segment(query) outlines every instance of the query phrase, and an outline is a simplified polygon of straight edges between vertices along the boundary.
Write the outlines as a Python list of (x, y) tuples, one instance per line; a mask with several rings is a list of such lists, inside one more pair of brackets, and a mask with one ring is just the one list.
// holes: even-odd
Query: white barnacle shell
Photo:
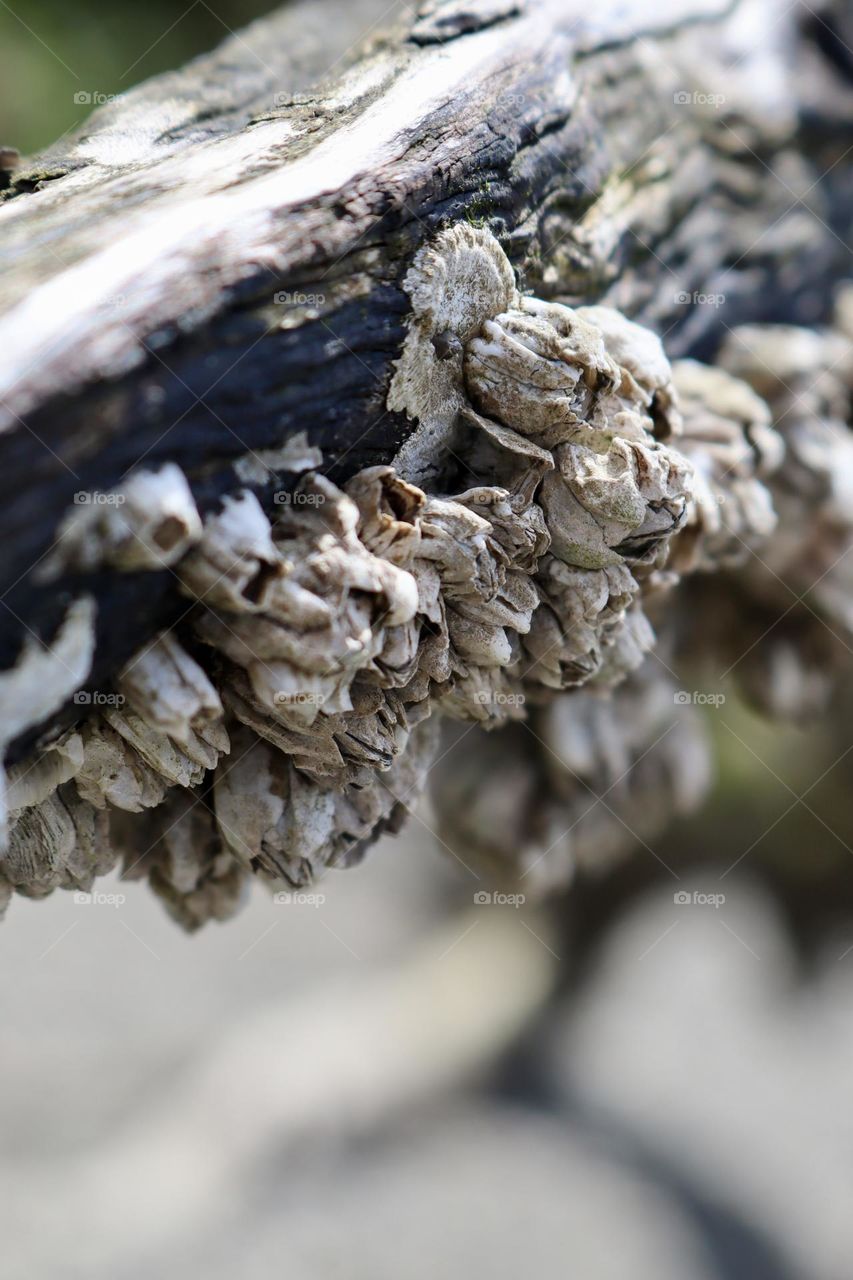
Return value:
[(8, 744), (28, 728), (39, 724), (61, 708), (63, 704), (86, 680), (90, 673), (95, 647), (95, 627), (96, 605), (91, 596), (86, 595), (72, 602), (50, 644), (45, 646), (34, 636), (28, 636), (14, 666), (0, 673), (0, 859), (5, 849), (8, 830), (8, 818), (5, 771), (1, 762)]
[(209, 605), (235, 612), (255, 611), (262, 608), (265, 593), (281, 571), (280, 560), (272, 540), (270, 524), (255, 495), (248, 491), (237, 497), (229, 496), (224, 499), (220, 511), (205, 518), (201, 542), (180, 564), (178, 572), (185, 593)]
[(770, 408), (747, 384), (724, 371), (688, 359), (674, 363), (673, 372), (685, 428), (677, 446), (694, 466), (694, 492), (687, 524), (676, 540), (672, 562), (675, 568), (708, 570), (745, 564), (754, 548), (772, 533), (777, 522), (772, 496), (764, 481), (782, 464), (785, 444), (770, 424)]
[(523, 299), (523, 310), (511, 310), (483, 323), (478, 334), (468, 343), (465, 353), (465, 385), (474, 408), (549, 448), (577, 435), (579, 425), (596, 420), (595, 407), (599, 393), (618, 387), (619, 369), (608, 356), (601, 332), (568, 307)]
[(83, 764), (83, 741), (78, 733), (70, 731), (49, 745), (41, 756), (34, 761), (21, 762), (9, 769), (7, 780), (7, 799), (10, 821), (14, 823), (18, 811), (40, 803), (56, 790), (58, 786), (75, 776)]
[(116, 856), (110, 849), (106, 817), (79, 797), (72, 783), (66, 783), (56, 788), (38, 804), (20, 810), (10, 831), (9, 846), (3, 860), (3, 877), (26, 896), (41, 897), (58, 887), (88, 889), (96, 875), (105, 874), (115, 864)]
[(492, 666), (473, 666), (466, 676), (456, 676), (440, 693), (436, 702), (443, 713), (455, 719), (478, 721), (490, 728), (498, 727), (510, 721), (526, 718), (525, 695), (519, 682), (499, 668)]
[[(580, 864), (597, 866), (628, 850), (638, 838), (650, 839), (674, 813), (689, 812), (701, 802), (710, 784), (709, 754), (696, 710), (675, 705), (672, 685), (659, 665), (649, 663), (612, 693), (582, 690), (555, 698), (534, 713), (534, 735), (511, 725), (498, 734), (483, 735), (478, 729), (464, 731), (464, 741), (445, 749), (430, 777), (431, 795), (441, 835), (452, 848), (464, 848), (466, 858), (500, 884), (535, 896), (566, 885)], [(606, 804), (591, 803), (591, 795), (607, 796)]]
[(221, 755), (227, 754), (230, 748), (229, 737), (223, 724), (212, 722), (200, 725), (197, 730), (189, 730), (185, 741), (180, 743), (153, 727), (128, 707), (122, 709), (108, 708), (103, 713), (105, 721), (119, 736), (125, 740), (154, 772), (160, 774), (170, 785), (194, 786), (203, 779), (205, 772), (215, 766)]
[(235, 462), (234, 471), (242, 483), (264, 485), (276, 478), (279, 473), (299, 473), (319, 469), (322, 465), (323, 457), (321, 448), (309, 444), (306, 431), (290, 436), (282, 445), (272, 448), (253, 450)]
[(621, 376), (616, 394), (633, 406), (638, 406), (649, 413), (655, 427), (654, 436), (664, 439), (680, 433), (681, 422), (672, 382), (672, 370), (659, 337), (649, 329), (629, 320), (615, 308), (600, 305), (577, 308), (576, 315), (594, 325), (601, 334), (608, 354), (619, 367)]
[(387, 398), (388, 408), (418, 420), (419, 428), (401, 449), (396, 462), (403, 475), (417, 480), (430, 475), (449, 438), (457, 415), (466, 403), (462, 372), (462, 355), (466, 343), (479, 331), (484, 322), (514, 306), (518, 297), (512, 266), (492, 233), (461, 223), (444, 231), (417, 253), (403, 284), (412, 302), (412, 320)]
[(129, 662), (119, 678), (118, 690), (135, 712), (153, 728), (167, 734), (178, 742), (187, 742), (193, 730), (212, 721), (222, 720), (223, 710), (218, 694), (203, 670), (171, 633), (162, 633)]
[(82, 726), (83, 762), (74, 779), (79, 796), (98, 809), (104, 809), (109, 805), (124, 811), (136, 813), (160, 805), (171, 783), (162, 773), (148, 764), (126, 739), (100, 717), (95, 717)]
[(528, 661), (524, 669), (528, 680), (555, 690), (585, 683), (601, 669), (606, 648), (639, 590), (638, 584), (626, 565), (621, 563), (595, 570), (572, 567), (550, 554), (545, 556), (536, 579), (543, 602), (533, 615), (530, 631), (523, 642)]
[(536, 490), (543, 476), (555, 467), (552, 452), (519, 433), (476, 412), (470, 408), (464, 408), (460, 416), (463, 432), (457, 451), (467, 458), (473, 474), (488, 476), (491, 484), (500, 486), (511, 492), (515, 507), (532, 505)]
[(357, 506), (359, 516), (357, 530), (359, 539), (370, 552), (401, 567), (408, 568), (420, 544), (419, 518), (427, 498), (421, 489), (405, 482), (390, 465), (363, 469), (344, 486), (345, 493)]
[(331, 852), (335, 830), (337, 796), (331, 787), (322, 788), (302, 777), (289, 758), (246, 729), (240, 729), (235, 736), (235, 761), (229, 768), (217, 772), (214, 784), (214, 802), (217, 822), (223, 841), (238, 861), (253, 869), (260, 869), (272, 878), (280, 878), (296, 885), (308, 884), (325, 866)]
[(747, 382), (769, 404), (774, 428), (785, 444), (782, 464), (764, 478), (779, 520), (773, 535), (761, 548), (760, 558), (749, 557), (739, 574), (751, 608), (740, 609), (729, 632), (739, 631), (732, 654), (742, 659), (737, 672), (752, 698), (774, 714), (810, 716), (825, 703), (833, 674), (846, 667), (853, 624), (853, 558), (853, 434), (849, 427), (851, 390), (853, 386), (853, 346), (843, 313), (836, 327), (812, 330), (786, 325), (739, 326), (728, 334), (718, 357), (724, 369)]
[(430, 337), (443, 331), (450, 331), (464, 343), (475, 333), (484, 319), (506, 309), (517, 296), (514, 273), (506, 255), (491, 232), (462, 223), (444, 230), (427, 246), (417, 254), (404, 283), (418, 322)]
[(246, 899), (249, 880), (248, 872), (223, 844), (213, 813), (197, 792), (174, 787), (169, 793), (164, 803), (141, 819), (114, 815), (112, 825), (124, 854), (123, 877), (131, 879), (146, 876), (152, 889), (164, 903), (169, 914), (188, 930), (194, 930), (211, 919), (224, 920), (232, 916)]
[(349, 690), (356, 673), (381, 657), (385, 643), (385, 629), (411, 623), (418, 606), (417, 584), (409, 571), (367, 549), (358, 537), (358, 526), (367, 519), (372, 533), (389, 550), (393, 544), (405, 559), (415, 547), (410, 525), (380, 508), (371, 513), (368, 495), (377, 483), (382, 494), (388, 486), (379, 475), (367, 479), (359, 493), (364, 511), (327, 479), (314, 475), (300, 485), (298, 493), (305, 501), (285, 508), (273, 528), (276, 569), (253, 609), (239, 614), (209, 608), (196, 619), (197, 636), (247, 671), (254, 694), (272, 715), (288, 724), (312, 725), (317, 717), (351, 709)]
[(541, 557), (549, 548), (550, 537), (541, 507), (527, 498), (524, 494), (513, 493), (496, 486), (480, 486), (457, 496), (457, 500), (474, 514), (479, 515), (491, 524), (491, 539), (503, 548), (512, 567), (529, 575), (534, 572)]
[(122, 487), (108, 493), (81, 492), (75, 496), (75, 504), (62, 523), (55, 548), (38, 569), (38, 578), (50, 582), (65, 571), (91, 572), (103, 566), (111, 566), (122, 571), (155, 570), (173, 565), (201, 535), (201, 521), (185, 476), (177, 465), (167, 462), (157, 471), (139, 470)]
[(70, 605), (55, 636), (49, 644), (43, 644), (34, 636), (28, 636), (16, 664), (11, 668), (0, 673), (0, 747), (4, 748), (27, 728), (38, 724), (60, 709), (63, 704), (86, 680), (90, 673), (95, 647), (95, 620), (97, 608), (94, 599), (89, 595), (78, 598)]
[(567, 563), (593, 568), (616, 563), (620, 557), (634, 563), (654, 560), (661, 542), (678, 529), (685, 518), (692, 479), (691, 468), (679, 455), (653, 441), (643, 443), (616, 438), (604, 454), (579, 444), (564, 444), (555, 453), (558, 469), (544, 478), (542, 489), (542, 503), (551, 536), (552, 550)]
[(173, 463), (167, 463), (157, 472), (143, 470), (132, 475), (122, 490), (125, 500), (118, 508), (114, 525), (110, 528), (104, 558), (110, 564), (122, 570), (157, 569), (174, 564), (201, 535), (201, 521), (186, 479), (180, 468)]

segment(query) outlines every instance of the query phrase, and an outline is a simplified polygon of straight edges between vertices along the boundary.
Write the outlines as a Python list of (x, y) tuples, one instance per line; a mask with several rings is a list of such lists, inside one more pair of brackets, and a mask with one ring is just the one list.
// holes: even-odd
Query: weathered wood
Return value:
[[(0, 490), (5, 528), (0, 667), (13, 664), (28, 634), (50, 640), (73, 597), (87, 590), (97, 603), (97, 640), (91, 683), (106, 689), (129, 654), (186, 610), (172, 573), (69, 572), (48, 583), (37, 574), (79, 492), (109, 492), (138, 465), (180, 464), (202, 511), (244, 484), (233, 463), (305, 430), (334, 480), (391, 457), (416, 424), (384, 407), (410, 309), (401, 281), (423, 238), (451, 220), (489, 225), (528, 287), (573, 302), (606, 300), (665, 334), (671, 354), (710, 353), (730, 326), (745, 320), (821, 321), (828, 311), (830, 282), (848, 269), (849, 175), (844, 165), (822, 176), (848, 145), (853, 118), (835, 45), (813, 23), (794, 47), (800, 13), (795, 9), (756, 35), (732, 26), (732, 10), (760, 20), (766, 6), (755, 1), (685, 0), (660, 16), (643, 4), (600, 7), (591, 17), (575, 2), (430, 4), (353, 46), (364, 28), (389, 21), (382, 4), (367, 0), (346, 10), (324, 1), (292, 6), (183, 71), (150, 83), (100, 110), (76, 137), (17, 171), (0, 210), (3, 299), (0, 317)], [(827, 71), (826, 106), (812, 75), (796, 101), (790, 59), (804, 51)], [(32, 742), (35, 726), (13, 744), (13, 759)], [(742, 59), (737, 75), (719, 72), (728, 56)], [(695, 300), (724, 293), (725, 309)], [(268, 505), (281, 480), (258, 490)]]

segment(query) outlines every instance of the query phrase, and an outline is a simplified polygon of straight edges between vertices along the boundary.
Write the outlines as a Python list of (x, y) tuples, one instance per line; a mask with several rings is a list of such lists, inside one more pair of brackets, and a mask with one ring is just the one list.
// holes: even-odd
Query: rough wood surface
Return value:
[[(5, 519), (1, 664), (11, 667), (28, 637), (53, 638), (72, 598), (88, 592), (97, 605), (97, 641), (90, 683), (107, 689), (130, 653), (187, 609), (171, 572), (70, 571), (47, 583), (38, 575), (79, 492), (108, 493), (136, 466), (175, 462), (184, 470), (202, 513), (243, 482), (233, 464), (302, 431), (323, 450), (324, 470), (338, 482), (370, 462), (387, 462), (416, 425), (384, 404), (410, 309), (401, 282), (419, 244), (443, 223), (462, 220), (490, 226), (528, 288), (575, 302), (607, 300), (664, 334), (671, 354), (712, 352), (729, 327), (744, 320), (825, 318), (828, 284), (846, 265), (846, 167), (829, 170), (853, 119), (825, 25), (802, 28), (798, 7), (768, 23), (764, 4), (689, 0), (659, 12), (644, 5), (603, 6), (591, 17), (579, 3), (486, 1), (386, 14), (381, 4), (291, 6), (183, 71), (144, 86), (94, 114), (80, 134), (15, 173), (0, 213), (4, 305), (0, 321), (0, 495)], [(791, 59), (823, 59), (830, 111), (808, 76), (802, 104), (791, 98)], [(739, 64), (725, 79), (726, 101), (716, 102), (726, 60)], [(33, 724), (13, 743), (13, 758), (33, 740)], [(725, 308), (685, 301), (725, 293)], [(269, 505), (275, 483), (258, 490)]]
[[(170, 573), (99, 573), (41, 585), (36, 574), (77, 494), (112, 490), (134, 466), (178, 462), (203, 510), (239, 483), (232, 462), (302, 430), (323, 449), (325, 468), (338, 481), (366, 463), (388, 461), (413, 424), (383, 407), (408, 312), (400, 281), (418, 244), (438, 225), (463, 218), (494, 229), (528, 287), (580, 301), (606, 298), (665, 333), (672, 353), (712, 349), (723, 329), (719, 307), (685, 306), (680, 297), (725, 292), (725, 325), (744, 319), (820, 319), (820, 284), (838, 272), (846, 211), (829, 178), (795, 201), (821, 171), (795, 154), (803, 121), (783, 90), (770, 102), (766, 91), (785, 63), (798, 13), (776, 21), (753, 50), (734, 32), (723, 3), (605, 6), (590, 19), (581, 5), (530, 0), (530, 4), (429, 4), (389, 22), (379, 5), (295, 4), (182, 71), (148, 84), (96, 112), (78, 135), (17, 171), (0, 214), (3, 308), (0, 318), (0, 489), (5, 531), (0, 662), (10, 667), (29, 634), (50, 641), (72, 596), (90, 590), (97, 602), (97, 643), (91, 681), (107, 687), (129, 652), (184, 609)], [(713, 71), (730, 49), (738, 59), (744, 101), (713, 105)], [(808, 128), (830, 147), (812, 109)]]

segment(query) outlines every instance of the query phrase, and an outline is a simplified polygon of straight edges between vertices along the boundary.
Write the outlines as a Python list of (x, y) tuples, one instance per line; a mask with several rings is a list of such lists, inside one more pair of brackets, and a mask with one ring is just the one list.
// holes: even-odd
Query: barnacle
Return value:
[(442, 839), (497, 882), (534, 896), (568, 885), (578, 868), (590, 864), (599, 866), (624, 853), (636, 839), (650, 840), (674, 813), (691, 811), (706, 794), (710, 780), (710, 757), (697, 709), (676, 703), (673, 684), (661, 666), (647, 663), (609, 696), (593, 690), (560, 695), (533, 714), (531, 727), (513, 726), (498, 735), (464, 735), (465, 750), (456, 748), (452, 730), (429, 785)]
[(720, 369), (683, 359), (672, 367), (685, 430), (678, 447), (694, 465), (694, 495), (687, 523), (676, 542), (672, 564), (681, 570), (692, 569), (714, 570), (742, 565), (749, 560), (751, 548), (760, 546), (776, 529), (777, 515), (764, 480), (779, 468), (785, 452), (782, 440), (771, 427), (769, 406), (745, 382)]
[[(0, 882), (33, 894), (87, 882), (122, 852), (126, 876), (146, 875), (170, 912), (189, 929), (237, 909), (251, 872), (273, 883), (306, 884), (327, 867), (350, 865), (382, 830), (395, 829), (426, 784), (444, 719), (470, 721), (494, 731), (476, 769), (487, 774), (477, 795), (467, 766), (447, 790), (465, 793), (479, 836), (454, 802), (455, 831), (479, 847), (494, 843), (496, 864), (529, 865), (532, 847), (555, 839), (580, 802), (574, 776), (593, 782), (642, 758), (650, 729), (666, 723), (659, 684), (641, 674), (611, 696), (655, 641), (645, 608), (689, 568), (708, 569), (740, 559), (737, 547), (764, 536), (775, 518), (762, 479), (778, 461), (779, 448), (761, 399), (734, 377), (684, 363), (673, 373), (657, 337), (607, 307), (567, 307), (520, 295), (507, 257), (491, 234), (465, 226), (445, 230), (418, 254), (404, 282), (414, 309), (387, 403), (418, 421), (393, 466), (368, 467), (339, 487), (315, 470), (319, 460), (304, 437), (236, 470), (245, 484), (264, 484), (280, 468), (300, 475), (271, 520), (250, 488), (228, 496), (200, 523), (185, 479), (175, 467), (128, 482), (124, 501), (108, 512), (71, 516), (65, 552), (81, 567), (146, 568), (170, 562), (192, 607), (176, 632), (163, 634), (135, 654), (119, 676), (114, 697), (39, 757), (29, 782), (15, 771), (10, 782), (12, 841)], [(649, 762), (635, 776), (679, 805), (700, 791), (686, 738), (683, 770), (670, 758), (657, 776)], [(506, 753), (530, 717), (551, 761)], [(563, 879), (587, 846), (581, 837), (597, 819), (583, 822), (548, 874)], [(584, 722), (588, 757), (578, 756), (576, 725)], [(77, 673), (77, 688), (89, 671), (91, 650)], [(622, 787), (630, 813), (638, 791)]]
[[(756, 477), (761, 476), (768, 458), (773, 464), (760, 485), (737, 479), (737, 465), (727, 475), (719, 506), (723, 528), (705, 544), (729, 543), (725, 563), (740, 563), (724, 590), (708, 586), (691, 615), (695, 622), (686, 639), (696, 653), (712, 644), (735, 672), (746, 693), (772, 714), (802, 718), (824, 708), (836, 674), (848, 667), (853, 628), (851, 550), (853, 546), (851, 487), (853, 456), (850, 409), (853, 386), (853, 343), (848, 318), (852, 291), (849, 286), (839, 296), (835, 326), (813, 330), (781, 325), (745, 326), (731, 331), (719, 355), (724, 370), (749, 384), (757, 400), (768, 404), (774, 432), (761, 423), (759, 440), (751, 429)], [(767, 493), (778, 521), (771, 539), (766, 537), (774, 521), (765, 504)]]
[(146, 878), (172, 917), (189, 931), (211, 920), (224, 920), (233, 914), (247, 895), (250, 877), (246, 868), (233, 857), (222, 841), (214, 816), (203, 795), (197, 791), (174, 788), (161, 805), (152, 811), (143, 822), (117, 816), (113, 824), (113, 837), (122, 847), (124, 858), (123, 876), (128, 879)]
[(12, 815), (8, 847), (3, 860), (3, 877), (19, 892), (31, 897), (41, 897), (58, 887), (89, 890), (96, 876), (108, 872), (117, 860), (107, 837), (107, 817), (81, 798), (72, 783), (63, 783), (39, 803)]
[(245, 608), (245, 587), (239, 590), (230, 608), (206, 609), (195, 625), (199, 638), (247, 671), (254, 694), (271, 713), (287, 722), (310, 726), (321, 709), (330, 712), (351, 710), (350, 687), (357, 671), (375, 661), (383, 646), (383, 623), (403, 625), (414, 616), (418, 593), (411, 575), (391, 562), (371, 554), (359, 540), (356, 529), (360, 513), (355, 503), (322, 476), (311, 476), (298, 489), (306, 504), (286, 508), (268, 535), (267, 562), (273, 571)]
[(132, 709), (154, 727), (181, 743), (189, 742), (194, 732), (213, 722), (221, 719), (223, 710), (218, 694), (206, 674), (171, 634), (163, 633), (137, 655), (126, 667), (118, 679), (118, 690)]
[(255, 495), (246, 490), (238, 496), (225, 496), (221, 510), (204, 521), (204, 536), (199, 547), (183, 559), (177, 571), (187, 595), (204, 600), (208, 605), (238, 612), (261, 609), (265, 593), (275, 580), (279, 570), (278, 556), (272, 542), (270, 525)]
[(75, 504), (61, 526), (55, 547), (38, 568), (38, 577), (49, 582), (66, 569), (89, 572), (106, 565), (125, 571), (162, 569), (175, 563), (200, 536), (201, 521), (184, 473), (173, 463), (167, 463), (158, 471), (140, 470), (119, 489), (105, 493), (84, 491), (75, 495)]
[(401, 449), (397, 461), (399, 471), (414, 481), (435, 477), (457, 416), (467, 403), (461, 378), (464, 345), (476, 335), (485, 320), (504, 311), (518, 298), (512, 267), (497, 241), (490, 235), (464, 224), (450, 228), (419, 252), (403, 283), (412, 303), (412, 320), (387, 398), (388, 409), (419, 419), (419, 435)]
[(240, 864), (296, 886), (308, 885), (326, 866), (346, 866), (359, 859), (367, 842), (396, 822), (410, 795), (419, 793), (437, 746), (436, 725), (426, 720), (413, 734), (409, 750), (394, 761), (385, 778), (377, 771), (365, 787), (341, 787), (313, 782), (283, 753), (245, 728), (237, 735), (237, 761), (214, 780), (214, 800), (217, 824), (224, 843)]

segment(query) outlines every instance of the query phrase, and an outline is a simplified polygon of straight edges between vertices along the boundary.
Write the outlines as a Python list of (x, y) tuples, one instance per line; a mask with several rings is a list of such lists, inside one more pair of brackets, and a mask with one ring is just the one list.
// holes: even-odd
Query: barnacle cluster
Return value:
[(710, 754), (697, 707), (679, 702), (675, 685), (662, 665), (646, 663), (606, 696), (594, 688), (558, 695), (548, 705), (532, 709), (528, 723), (512, 725), (498, 735), (456, 730), (430, 778), (430, 788), (443, 842), (483, 868), (492, 880), (522, 891), (529, 897), (564, 888), (579, 868), (604, 866), (637, 843), (654, 838), (673, 816), (691, 811), (702, 800), (711, 779)]
[[(744, 502), (764, 504), (770, 498), (777, 522), (774, 535), (758, 549), (740, 529), (734, 558), (723, 563), (734, 572), (704, 588), (691, 615), (695, 623), (684, 638), (694, 653), (713, 649), (716, 663), (731, 668), (746, 694), (768, 713), (803, 718), (823, 710), (853, 647), (853, 439), (851, 405), (853, 390), (853, 290), (847, 285), (839, 294), (834, 325), (813, 329), (781, 325), (741, 326), (731, 331), (721, 349), (719, 377), (733, 376), (742, 396), (745, 382), (768, 406), (774, 433), (769, 447), (751, 436), (757, 452), (768, 458), (782, 445), (782, 458), (766, 472), (761, 494), (742, 489), (738, 508), (728, 502), (727, 524), (736, 528)], [(774, 519), (768, 508), (766, 524)]]
[[(528, 717), (563, 751), (576, 715), (591, 718), (599, 755), (621, 712), (601, 695), (637, 669), (655, 638), (645, 610), (689, 568), (708, 570), (739, 558), (739, 547), (766, 538), (775, 518), (761, 477), (780, 462), (780, 449), (761, 398), (731, 375), (686, 364), (673, 371), (657, 338), (611, 309), (545, 303), (519, 294), (509, 261), (490, 233), (454, 227), (419, 253), (405, 282), (413, 307), (412, 323), (387, 402), (419, 422), (394, 466), (370, 467), (339, 488), (315, 469), (315, 456), (276, 458), (262, 466), (303, 472), (270, 519), (248, 486), (201, 522), (177, 467), (133, 479), (130, 504), (72, 517), (64, 553), (80, 562), (140, 570), (169, 563), (193, 607), (178, 633), (163, 633), (133, 657), (119, 677), (113, 699), (9, 776), (9, 843), (0, 867), (6, 885), (36, 897), (57, 887), (86, 888), (122, 854), (125, 875), (144, 875), (187, 928), (233, 911), (251, 873), (300, 886), (329, 866), (348, 866), (381, 831), (395, 828), (424, 784), (438, 750), (441, 718), (479, 722), (488, 729)], [(533, 817), (536, 780), (519, 762), (507, 794), (528, 787), (503, 835), (559, 819), (552, 804)], [(642, 747), (642, 735), (623, 746), (620, 762)], [(558, 782), (552, 794), (564, 806), (575, 801)], [(493, 796), (498, 773), (485, 780), (483, 796)]]

